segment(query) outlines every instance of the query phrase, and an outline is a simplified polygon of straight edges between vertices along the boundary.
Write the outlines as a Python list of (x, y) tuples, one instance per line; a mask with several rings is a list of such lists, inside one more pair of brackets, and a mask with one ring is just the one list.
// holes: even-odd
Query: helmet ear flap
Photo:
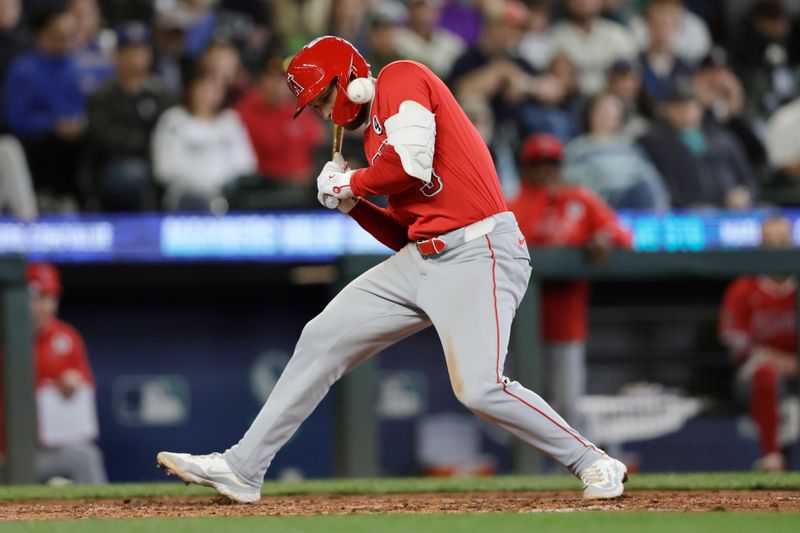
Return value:
[(346, 91), (348, 100), (353, 103), (358, 104), (365, 104), (371, 102), (374, 96), (375, 91), (374, 86), (374, 82), (369, 78), (356, 78), (348, 83)]

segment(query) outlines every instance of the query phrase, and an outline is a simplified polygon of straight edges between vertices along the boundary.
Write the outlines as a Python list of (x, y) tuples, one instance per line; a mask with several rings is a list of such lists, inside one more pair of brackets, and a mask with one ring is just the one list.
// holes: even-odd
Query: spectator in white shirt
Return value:
[[(704, 20), (681, 5), (681, 12), (677, 30), (677, 35), (673, 43), (673, 52), (681, 59), (692, 65), (699, 63), (711, 50), (712, 42), (709, 30)], [(630, 21), (630, 26), (640, 49), (645, 51), (650, 45), (650, 35), (647, 23), (643, 17), (637, 16)]]
[(529, 8), (529, 21), (528, 30), (518, 47), (519, 55), (540, 71), (547, 70), (555, 54), (553, 38), (551, 30), (551, 5), (549, 0), (529, 0), (527, 4)]
[(775, 181), (786, 185), (791, 185), (796, 188), (800, 187), (800, 97), (776, 110), (767, 124), (766, 145), (770, 166), (776, 174)]
[(397, 49), (401, 57), (420, 62), (426, 65), (440, 77), (447, 77), (455, 60), (461, 55), (465, 47), (464, 42), (456, 34), (437, 26), (441, 13), (443, 0), (410, 0), (408, 4), (408, 27), (399, 29), (397, 36)]
[(219, 78), (200, 72), (188, 84), (183, 105), (171, 108), (162, 115), (156, 128), (153, 139), (153, 161), (156, 178), (166, 187), (164, 207), (170, 210), (210, 211), (218, 213), (227, 211), (227, 203), (224, 198), (224, 187), (240, 177), (256, 173), (256, 159), (246, 131), (238, 116), (234, 111), (224, 108), (225, 85)]
[(634, 58), (637, 54), (637, 44), (628, 29), (620, 24), (604, 19), (600, 16), (603, 6), (603, 0), (566, 0), (568, 19), (557, 23), (552, 31), (556, 51), (563, 53), (578, 67), (581, 91), (587, 95), (595, 94), (604, 89), (606, 82), (606, 71), (617, 60)]

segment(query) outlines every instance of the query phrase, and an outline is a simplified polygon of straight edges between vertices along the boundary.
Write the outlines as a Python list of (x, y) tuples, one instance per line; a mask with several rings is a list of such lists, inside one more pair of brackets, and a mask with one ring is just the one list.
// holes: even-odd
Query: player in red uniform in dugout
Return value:
[[(735, 280), (726, 290), (720, 314), (719, 327), (720, 339), (729, 349), (736, 371), (736, 391), (749, 405), (749, 412), (757, 427), (762, 456), (752, 465), (755, 470), (781, 471), (786, 469), (786, 459), (780, 448), (778, 439), (780, 423), (779, 404), (798, 372), (798, 359), (795, 322), (797, 281), (794, 276), (744, 276)], [(762, 247), (769, 249), (789, 248), (793, 246), (791, 222), (783, 216), (766, 219), (762, 227)]]
[[(27, 276), (34, 333), (35, 372), (40, 444), (35, 461), (37, 478), (42, 482), (61, 477), (77, 483), (105, 483), (107, 479), (101, 452), (93, 441), (97, 436), (96, 407), (94, 397), (95, 384), (82, 337), (74, 328), (57, 317), (58, 307), (62, 289), (59, 272), (53, 264), (37, 263), (28, 265)], [(64, 416), (79, 417), (65, 421), (59, 419)]]
[[(509, 204), (529, 245), (537, 247), (579, 247), (584, 249), (589, 261), (601, 261), (614, 248), (631, 248), (631, 237), (619, 224), (615, 213), (599, 196), (585, 187), (568, 185), (562, 182), (560, 168), (563, 152), (562, 142), (556, 137), (548, 134), (534, 134), (526, 139), (520, 152), (521, 189), (517, 197)], [(543, 393), (553, 407), (574, 425), (580, 427), (580, 418), (576, 406), (577, 400), (586, 393), (586, 359), (587, 315), (590, 288), (588, 281), (550, 281), (543, 285), (541, 299), (544, 367), (547, 378), (543, 384)]]
[[(326, 394), (331, 385), (365, 359), (413, 333), (433, 325), (440, 337), (453, 391), (464, 406), (557, 460), (583, 481), (585, 499), (620, 497), (627, 469), (586, 439), (536, 394), (503, 374), (512, 318), (526, 289), (530, 273), (529, 252), (512, 213), (507, 210), (489, 150), (445, 84), (422, 64), (405, 60), (389, 64), (373, 79), (366, 61), (350, 43), (335, 37), (321, 37), (306, 45), (288, 64), (287, 83), (297, 98), (297, 114), (309, 105), (323, 117), (352, 130), (365, 124), (364, 147), (369, 167), (356, 170), (346, 169), (340, 153), (324, 166), (317, 180), (320, 203), (348, 214), (377, 239), (397, 252), (349, 284), (304, 328), (291, 359), (263, 408), (239, 443), (222, 453), (201, 456), (164, 451), (157, 455), (158, 465), (186, 481), (210, 486), (238, 502), (257, 502), (266, 471), (276, 454)], [(387, 196), (388, 208), (381, 208), (362, 198), (373, 195)]]

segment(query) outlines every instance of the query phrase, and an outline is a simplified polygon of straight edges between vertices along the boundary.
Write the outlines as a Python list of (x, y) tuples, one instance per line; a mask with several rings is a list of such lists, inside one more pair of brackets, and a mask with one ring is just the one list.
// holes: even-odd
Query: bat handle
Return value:
[(333, 137), (331, 157), (333, 157), (337, 153), (341, 153), (343, 138), (344, 131), (343, 126), (334, 123), (333, 128)]

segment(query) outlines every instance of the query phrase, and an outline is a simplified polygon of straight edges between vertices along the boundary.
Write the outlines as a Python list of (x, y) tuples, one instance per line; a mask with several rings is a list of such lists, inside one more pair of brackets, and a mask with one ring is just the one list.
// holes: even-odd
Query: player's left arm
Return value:
[(615, 212), (596, 194), (587, 191), (584, 200), (584, 204), (587, 210), (586, 219), (589, 226), (588, 230), (589, 238), (586, 246), (590, 261), (597, 262), (604, 260), (613, 248), (632, 249), (632, 238), (619, 223)]
[(731, 359), (734, 364), (740, 364), (750, 355), (753, 348), (753, 333), (751, 329), (752, 308), (749, 296), (749, 286), (746, 278), (740, 278), (732, 282), (725, 291), (719, 315), (718, 326), (718, 335), (720, 342), (728, 348)]
[(70, 335), (72, 342), (72, 349), (69, 355), (71, 365), (80, 375), (83, 381), (90, 385), (94, 385), (95, 381), (89, 362), (85, 343), (79, 332), (73, 328), (70, 328)]
[(69, 336), (71, 344), (71, 350), (65, 355), (68, 359), (68, 367), (57, 377), (57, 385), (61, 394), (65, 398), (70, 398), (78, 388), (85, 385), (94, 386), (94, 377), (91, 370), (86, 353), (85, 343), (77, 331), (70, 327), (63, 333)]
[(340, 211), (345, 212), (380, 242), (391, 249), (398, 251), (404, 247), (409, 241), (407, 228), (400, 224), (391, 209), (378, 207), (365, 199), (346, 199), (350, 204), (345, 211), (340, 207)]
[[(388, 66), (380, 74), (374, 108), (389, 109), (389, 117), (378, 117), (380, 127), (385, 129), (387, 138), (374, 158), (370, 167), (359, 169), (350, 177), (350, 186), (355, 196), (387, 195), (395, 194), (406, 190), (420, 182), (429, 183), (432, 176), (436, 129), (436, 122), (431, 99), (430, 88), (426, 82), (422, 69), (412, 63), (401, 62)], [(371, 122), (367, 127), (374, 127)]]

